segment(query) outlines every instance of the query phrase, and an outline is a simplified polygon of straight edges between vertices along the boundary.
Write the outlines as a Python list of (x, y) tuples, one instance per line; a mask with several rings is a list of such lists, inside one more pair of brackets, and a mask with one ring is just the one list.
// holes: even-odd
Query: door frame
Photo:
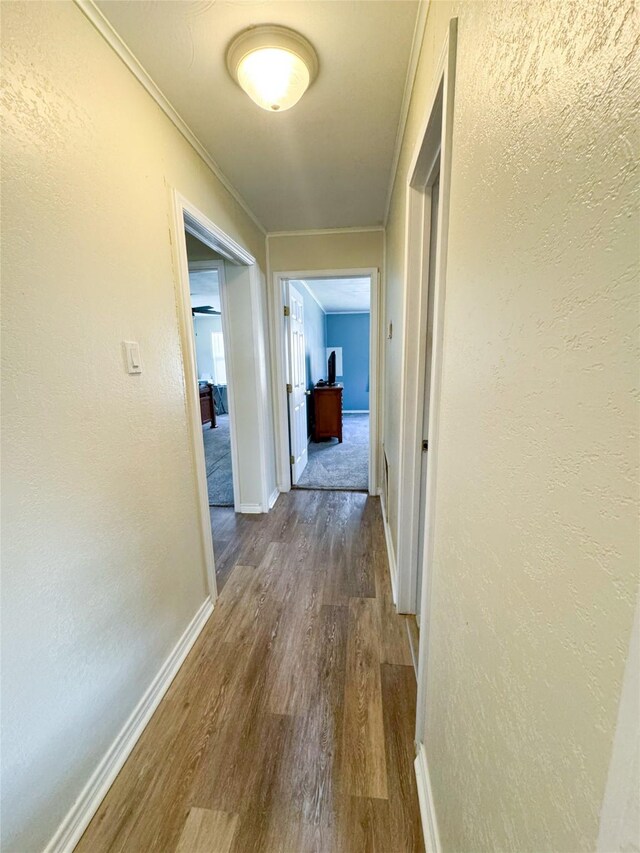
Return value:
[[(291, 479), (293, 488), (297, 463), (294, 445), (294, 415), (296, 407), (294, 395), (296, 390), (293, 374), (293, 354), (291, 320), (295, 313), (292, 309), (292, 288), (302, 301), (302, 312), (303, 340), (306, 347), (306, 339), (304, 297), (301, 292), (303, 287), (295, 287), (293, 280), (286, 280), (285, 285), (289, 309), (288, 326), (285, 322), (287, 356), (286, 363), (286, 377), (292, 388), (292, 392), (286, 394), (288, 414), (290, 449), (290, 455), (293, 460), (290, 465)], [(309, 397), (310, 393), (307, 388), (306, 365), (306, 356), (305, 358), (304, 381), (304, 409), (305, 445), (302, 453), (306, 459), (302, 471), (308, 465), (308, 452), (309, 442), (308, 429)], [(302, 283), (294, 282), (301, 285)]]
[[(202, 549), (210, 595), (214, 603), (217, 597), (217, 588), (203, 439), (198, 388), (198, 379), (190, 296), (189, 267), (185, 235), (186, 231), (232, 262), (244, 266), (251, 266), (257, 264), (253, 256), (220, 229), (175, 189), (172, 192), (172, 243), (176, 276), (176, 305), (182, 355), (190, 449), (195, 471), (195, 481)], [(238, 500), (234, 479), (234, 500)], [(230, 432), (233, 428), (233, 420), (230, 415)], [(237, 448), (237, 441), (235, 436), (232, 442)]]
[[(418, 571), (423, 571), (416, 726), (416, 743), (423, 743), (426, 708), (431, 589), (434, 546), (441, 383), (443, 361), (447, 263), (457, 35), (457, 19), (451, 19), (407, 175), (405, 218), (405, 274), (404, 337), (401, 405), (397, 583), (399, 612), (415, 613)], [(418, 538), (420, 503), (420, 467), (425, 379), (427, 308), (431, 200), (430, 184), (439, 159), (440, 178), (437, 247), (434, 288), (432, 361), (429, 416), (429, 442), (424, 521), (424, 543), (422, 564), (418, 566)]]
[(370, 495), (378, 495), (379, 420), (380, 416), (379, 392), (380, 355), (379, 350), (380, 294), (379, 271), (376, 267), (334, 270), (278, 271), (272, 273), (272, 285), (269, 291), (269, 306), (271, 341), (272, 384), (275, 434), (277, 483), (280, 492), (288, 492), (291, 488), (288, 411), (286, 383), (287, 351), (287, 337), (284, 312), (286, 301), (286, 283), (291, 280), (370, 277), (370, 320), (369, 365), (370, 384), (369, 399), (369, 452), (368, 491)]
[(237, 431), (235, 425), (234, 373), (232, 352), (229, 344), (230, 338), (228, 311), (226, 305), (226, 283), (224, 262), (216, 260), (188, 261), (189, 271), (218, 269), (219, 283), (224, 357), (227, 377), (227, 399), (229, 411), (229, 425), (231, 452), (233, 492), (234, 498), (234, 512), (240, 512), (239, 492)]

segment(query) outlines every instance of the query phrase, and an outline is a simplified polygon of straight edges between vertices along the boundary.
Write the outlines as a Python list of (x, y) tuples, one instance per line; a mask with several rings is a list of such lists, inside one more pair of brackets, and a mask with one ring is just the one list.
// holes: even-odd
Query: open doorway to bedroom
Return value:
[(283, 370), (285, 383), (284, 420), (289, 482), (293, 488), (366, 491), (376, 494), (375, 462), (377, 355), (377, 271), (363, 270), (332, 274), (280, 274), (277, 279), (284, 307), (282, 333)]
[(186, 233), (191, 308), (195, 345), (196, 363), (206, 469), (209, 507), (234, 507), (234, 485), (231, 440), (229, 394), (229, 365), (225, 350), (227, 317), (224, 308), (225, 265), (223, 258), (192, 235)]

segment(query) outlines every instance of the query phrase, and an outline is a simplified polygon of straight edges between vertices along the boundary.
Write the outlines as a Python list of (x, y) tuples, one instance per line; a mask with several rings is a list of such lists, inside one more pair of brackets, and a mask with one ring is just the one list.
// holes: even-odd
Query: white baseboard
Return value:
[(89, 779), (87, 783), (45, 849), (44, 853), (71, 853), (75, 847), (141, 735), (153, 714), (213, 611), (212, 599), (206, 598), (132, 713)]
[(240, 513), (251, 514), (259, 514), (263, 512), (263, 506), (259, 503), (240, 503), (237, 511)]
[(414, 763), (424, 840), (426, 853), (441, 853), (440, 841), (434, 803), (433, 799), (426, 752), (424, 744), (419, 744), (418, 753)]
[(280, 492), (278, 488), (275, 488), (268, 500), (268, 509), (270, 510), (275, 504), (279, 496)]
[(369, 414), (369, 410), (347, 410), (343, 409), (343, 414)]
[(393, 600), (394, 605), (397, 605), (397, 566), (390, 529), (388, 521), (384, 497), (380, 489), (380, 495), (381, 503), (386, 546), (389, 565)]

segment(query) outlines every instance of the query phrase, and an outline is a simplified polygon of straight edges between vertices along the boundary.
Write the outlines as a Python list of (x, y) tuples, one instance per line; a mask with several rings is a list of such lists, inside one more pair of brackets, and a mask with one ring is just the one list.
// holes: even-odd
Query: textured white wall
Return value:
[(450, 17), (459, 15), (459, 30), (444, 358), (431, 616), (426, 742), (443, 850), (583, 851), (595, 848), (638, 581), (638, 410), (637, 406), (638, 276), (638, 114), (640, 73), (637, 12), (626, 2), (501, 2), (431, 3), (387, 235), (387, 316), (397, 332), (387, 346), (386, 445), (390, 453), (392, 500), (396, 501), (406, 171)]
[[(264, 268), (264, 238), (74, 4), (29, 2), (4, 4), (2, 36), (4, 79), (2, 270), (3, 289), (2, 672), (3, 850), (24, 852), (42, 849), (207, 594), (189, 442), (170, 234), (170, 187), (174, 187), (253, 253)], [(145, 371), (138, 377), (124, 373), (121, 340), (139, 340)]]

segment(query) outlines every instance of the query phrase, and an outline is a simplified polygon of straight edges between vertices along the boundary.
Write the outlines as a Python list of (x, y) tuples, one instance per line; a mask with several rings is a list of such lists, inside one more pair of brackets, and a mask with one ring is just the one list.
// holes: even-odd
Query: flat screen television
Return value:
[(335, 351), (332, 351), (329, 356), (328, 361), (328, 385), (336, 385), (336, 355)]

